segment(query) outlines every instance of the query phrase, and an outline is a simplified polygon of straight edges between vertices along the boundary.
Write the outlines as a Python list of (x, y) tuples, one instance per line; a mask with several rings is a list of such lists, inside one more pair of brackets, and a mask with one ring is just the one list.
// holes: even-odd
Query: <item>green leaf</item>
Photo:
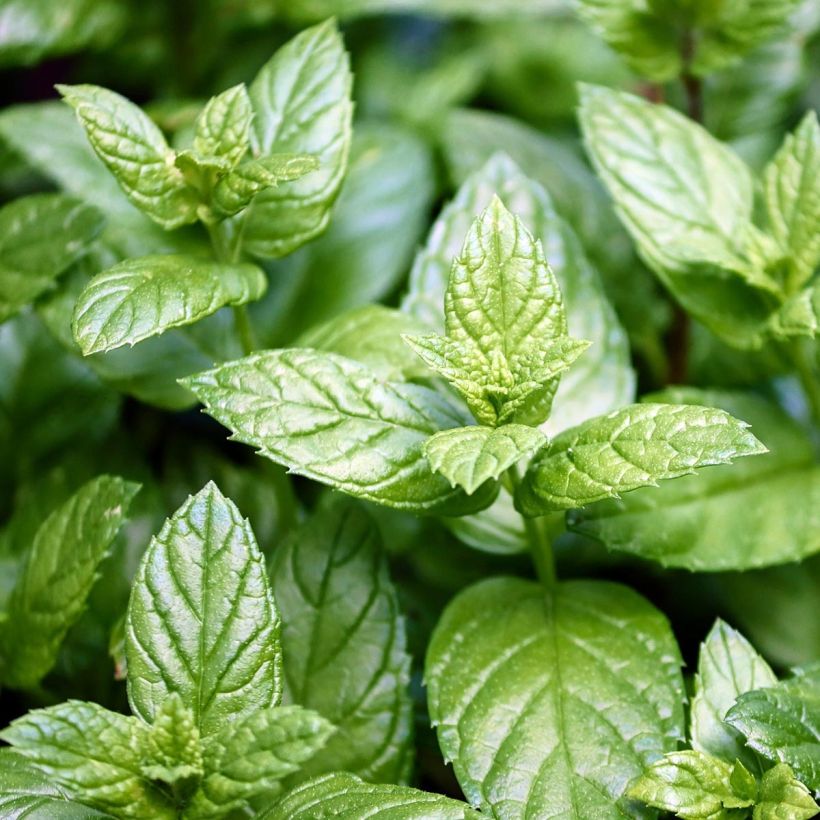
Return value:
[(485, 481), (498, 479), (506, 470), (532, 454), (546, 442), (546, 437), (537, 429), (517, 424), (509, 424), (497, 429), (479, 426), (455, 428), (437, 433), (425, 442), (424, 450), (433, 470), (443, 475), (453, 486), (462, 486), (469, 495), (476, 491)]
[(23, 757), (8, 750), (3, 750), (0, 754), (0, 811), (6, 820), (75, 820), (92, 820), (96, 818), (110, 817), (85, 806), (70, 800), (64, 791), (53, 783), (42, 770), (30, 763)]
[(265, 709), (249, 714), (236, 724), (227, 726), (217, 735), (211, 738), (206, 750), (206, 763), (210, 773), (203, 781), (188, 810), (193, 817), (223, 817), (246, 806), (251, 799), (258, 796), (274, 796), (282, 790), (281, 780), (299, 770), (300, 766), (322, 748), (334, 731), (334, 727), (317, 713), (297, 706), (285, 706)]
[(141, 769), (141, 751), (148, 728), (134, 717), (127, 717), (92, 703), (71, 700), (56, 706), (32, 711), (14, 721), (0, 733), (0, 738), (9, 743), (53, 781), (89, 804), (120, 817), (151, 817), (172, 820), (178, 813), (143, 776)]
[(767, 456), (743, 460), (730, 466), (720, 466), (649, 489), (637, 490), (617, 501), (607, 501), (568, 514), (570, 528), (603, 541), (609, 548), (629, 552), (671, 566), (703, 571), (755, 568), (796, 560), (820, 551), (820, 469), (814, 463), (812, 444), (805, 431), (782, 411), (754, 395), (677, 387), (649, 397), (654, 401), (719, 407), (750, 423), (755, 434), (769, 449)]
[(797, 336), (805, 336), (816, 337), (820, 328), (820, 280), (816, 280), (785, 301), (781, 307), (774, 313), (769, 322), (769, 330), (776, 338), (787, 338)]
[(442, 523), (461, 541), (469, 546), (486, 552), (498, 554), (514, 554), (528, 551), (530, 547), (522, 518), (514, 507), (512, 497), (503, 484), (496, 499), (487, 509), (474, 514), (455, 518), (442, 518)]
[(145, 552), (132, 589), (126, 624), (126, 650), (129, 700), (133, 713), (151, 723), (167, 697), (175, 692), (194, 713), (197, 728), (205, 739), (221, 730), (225, 723), (278, 703), (281, 690), (280, 672), (279, 621), (264, 570), (264, 562), (249, 526), (231, 501), (223, 497), (213, 482), (192, 497), (169, 519)]
[(816, 816), (820, 809), (806, 787), (794, 777), (793, 771), (786, 764), (777, 764), (763, 774), (760, 786), (759, 797), (754, 809), (753, 820), (807, 820)]
[(236, 166), (250, 147), (250, 130), (253, 113), (249, 96), (245, 85), (240, 83), (211, 98), (200, 114), (196, 122), (193, 144), (193, 151), (204, 157), (212, 157), (224, 159), (230, 167)]
[(654, 403), (643, 403), (629, 406), (570, 429), (555, 437), (533, 460), (516, 495), (516, 506), (526, 516), (537, 516), (553, 510), (571, 509), (647, 486), (652, 486), (659, 480), (675, 478), (691, 473), (698, 467), (729, 463), (733, 458), (766, 453), (766, 449), (747, 428), (747, 424), (716, 408)]
[(97, 210), (70, 197), (60, 194), (36, 194), (17, 199), (0, 209), (0, 323), (53, 286), (54, 280), (89, 250), (89, 246), (105, 225), (102, 215)]
[(582, 86), (580, 119), (587, 149), (641, 255), (685, 309), (733, 346), (751, 346), (757, 342), (760, 327), (777, 304), (772, 295), (745, 282), (743, 276), (757, 281), (765, 275), (750, 256), (749, 244), (754, 232), (752, 224), (753, 190), (751, 174), (743, 162), (727, 147), (711, 137), (705, 129), (670, 108), (627, 94), (596, 86)]
[(286, 700), (316, 710), (338, 728), (325, 747), (300, 770), (300, 778), (341, 770), (358, 774), (370, 781), (395, 782), (407, 777), (412, 751), (412, 707), (408, 689), (410, 659), (406, 650), (405, 628), (377, 528), (358, 505), (337, 499), (325, 506), (275, 551), (271, 568), (272, 587), (283, 618), (282, 642)]
[(327, 225), (331, 208), (338, 194), (346, 169), (351, 136), (352, 105), (349, 60), (335, 23), (329, 21), (304, 31), (283, 46), (259, 72), (249, 90), (254, 113), (252, 140), (256, 155), (264, 157), (281, 153), (310, 154), (319, 158), (319, 170), (287, 186), (266, 191), (255, 198), (252, 209), (245, 217), (243, 240), (245, 249), (258, 256), (277, 257), (291, 252), (323, 231)]
[(793, 134), (787, 135), (782, 146), (764, 172), (764, 184), (767, 213), (772, 234), (790, 259), (791, 279), (796, 284), (802, 284), (809, 279), (820, 262), (820, 129), (815, 111), (809, 111)]
[(318, 817), (338, 817), (347, 820), (365, 820), (376, 817), (397, 820), (479, 820), (481, 816), (464, 803), (442, 796), (403, 786), (366, 783), (352, 774), (340, 772), (316, 778), (289, 792), (281, 801), (259, 815), (260, 820), (275, 820), (286, 817), (290, 820), (313, 820)]
[(787, 764), (794, 770), (795, 775), (814, 791), (820, 790), (820, 664), (797, 671), (793, 677), (774, 686), (742, 694), (726, 716), (727, 723), (743, 734), (749, 747), (770, 760)]
[(659, 756), (674, 749), (683, 731), (681, 663), (676, 643), (665, 618), (632, 590), (614, 583), (582, 581), (565, 582), (548, 592), (535, 582), (499, 577), (481, 582), (461, 593), (448, 605), (431, 639), (425, 666), (429, 708), (445, 758), (452, 761), (458, 781), (469, 801), (500, 820), (529, 817), (630, 818), (638, 816), (623, 798), (628, 784)]
[(738, 760), (753, 772), (761, 773), (762, 769), (758, 758), (749, 750), (737, 732), (724, 723), (724, 717), (739, 695), (755, 689), (775, 684), (777, 679), (770, 667), (742, 635), (719, 619), (701, 645), (694, 694), (691, 703), (691, 744), (694, 749), (714, 756), (728, 762)]
[(711, 820), (724, 817), (723, 810), (748, 807), (754, 804), (754, 796), (745, 798), (736, 794), (731, 785), (732, 764), (699, 751), (685, 750), (668, 754), (651, 765), (629, 788), (629, 796), (653, 807), (668, 811), (685, 820)]
[(416, 512), (460, 511), (485, 507), (492, 495), (492, 490), (466, 501), (461, 491), (454, 491), (444, 479), (432, 473), (423, 452), (423, 441), (438, 430), (465, 424), (467, 419), (436, 392), (417, 385), (385, 382), (366, 367), (342, 356), (305, 349), (288, 349), (258, 353), (182, 381), (204, 403), (209, 414), (233, 431), (235, 439), (258, 448), (261, 454), (296, 472), (344, 491), (385, 505)]
[(5, 628), (0, 628), (0, 647), (2, 654), (0, 677), (6, 685), (17, 688), (34, 687), (54, 665), (59, 647), (68, 631), (84, 610), (87, 597), (98, 576), (98, 567), (107, 554), (139, 486), (117, 477), (101, 476), (87, 483), (45, 519), (36, 534), (10, 598), (8, 608), (10, 620)]
[(82, 292), (75, 306), (72, 324), (73, 334), (84, 355), (112, 350), (127, 344), (131, 345), (172, 328), (194, 323), (227, 305), (240, 305), (261, 298), (268, 284), (262, 269), (250, 264), (220, 264), (204, 259), (179, 255), (166, 255), (129, 259), (95, 276)]
[(150, 218), (166, 229), (172, 229), (196, 221), (197, 198), (193, 190), (186, 185), (181, 173), (173, 164), (173, 154), (160, 130), (141, 109), (117, 93), (94, 85), (61, 86), (57, 88), (75, 112), (93, 148), (117, 180), (127, 197)]

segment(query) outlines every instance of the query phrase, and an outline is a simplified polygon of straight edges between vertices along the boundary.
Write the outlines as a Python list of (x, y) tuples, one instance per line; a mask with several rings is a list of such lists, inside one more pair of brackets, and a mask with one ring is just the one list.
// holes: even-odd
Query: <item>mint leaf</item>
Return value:
[(0, 739), (9, 743), (53, 781), (92, 806), (126, 817), (176, 818), (177, 813), (143, 776), (141, 769), (141, 751), (148, 728), (137, 719), (112, 712), (95, 704), (78, 701), (68, 701), (59, 705), (32, 711), (14, 721), (0, 733)]
[(57, 88), (74, 110), (93, 148), (117, 180), (127, 197), (150, 218), (166, 229), (176, 228), (196, 221), (197, 199), (195, 193), (186, 185), (181, 173), (173, 164), (173, 154), (160, 130), (141, 109), (117, 93), (94, 85), (61, 86)]
[(815, 792), (820, 788), (820, 698), (820, 664), (797, 671), (793, 677), (774, 686), (742, 694), (726, 716), (726, 723), (742, 733), (751, 749), (769, 759), (787, 764), (794, 770), (796, 776)]
[(816, 337), (820, 328), (820, 281), (816, 281), (807, 286), (785, 301), (782, 305), (772, 316), (769, 322), (769, 331), (777, 338), (787, 338), (797, 336), (803, 336)]
[(366, 783), (352, 774), (340, 772), (316, 778), (292, 790), (279, 802), (260, 815), (260, 820), (274, 820), (284, 816), (292, 820), (314, 820), (317, 816), (342, 817), (351, 820), (360, 820), (388, 813), (391, 820), (477, 820), (483, 816), (462, 802), (438, 795), (403, 786)]
[(386, 558), (376, 526), (358, 505), (337, 499), (324, 506), (275, 551), (271, 568), (272, 588), (283, 618), (282, 646), (286, 700), (316, 710), (338, 728), (323, 749), (300, 769), (300, 780), (321, 773), (345, 770), (374, 781), (396, 782), (407, 777), (411, 756), (412, 710), (408, 688), (410, 659), (406, 650), (405, 625), (399, 609), (398, 595), (390, 580)]
[(249, 96), (245, 85), (240, 83), (211, 98), (200, 114), (196, 122), (193, 144), (193, 150), (201, 156), (224, 159), (230, 168), (236, 166), (250, 147), (250, 130), (253, 113)]
[(425, 442), (424, 450), (433, 470), (443, 475), (453, 487), (460, 486), (470, 495), (486, 481), (498, 479), (507, 469), (532, 454), (546, 442), (546, 437), (536, 429), (518, 424), (509, 424), (497, 429), (478, 426), (455, 428), (437, 433)]
[(693, 472), (696, 467), (728, 463), (734, 458), (765, 453), (766, 449), (747, 428), (747, 424), (718, 409), (688, 405), (645, 403), (630, 406), (595, 419), (559, 434), (532, 461), (516, 496), (516, 506), (524, 515), (535, 516), (554, 510), (577, 508), (593, 502)]
[(807, 820), (816, 816), (820, 809), (806, 787), (794, 775), (791, 769), (786, 764), (777, 764), (763, 774), (760, 786), (759, 797), (754, 809), (753, 820)]
[(117, 477), (101, 476), (85, 484), (45, 519), (37, 531), (8, 602), (9, 621), (0, 627), (0, 678), (8, 686), (20, 689), (35, 686), (54, 665), (59, 647), (68, 631), (84, 610), (87, 598), (98, 576), (99, 563), (106, 557), (139, 486)]
[(256, 155), (263, 157), (281, 153), (310, 154), (318, 157), (319, 169), (292, 184), (279, 189), (269, 189), (257, 196), (252, 209), (245, 217), (243, 245), (249, 252), (262, 257), (283, 256), (321, 233), (327, 225), (331, 208), (338, 194), (346, 169), (351, 136), (352, 105), (349, 60), (334, 21), (329, 21), (302, 32), (283, 46), (259, 72), (249, 90), (254, 113), (252, 142)]
[(88, 251), (91, 243), (104, 227), (103, 216), (97, 210), (63, 194), (35, 194), (17, 199), (0, 209), (0, 323), (52, 287), (55, 280)]
[(717, 466), (654, 488), (636, 490), (617, 501), (607, 501), (570, 513), (567, 520), (572, 529), (605, 542), (609, 548), (629, 552), (671, 566), (703, 571), (755, 568), (796, 560), (820, 551), (820, 469), (815, 465), (812, 446), (806, 432), (785, 413), (761, 398), (746, 394), (677, 387), (649, 397), (654, 401), (719, 407), (750, 423), (754, 432), (770, 451), (765, 457), (744, 459), (730, 466)]
[(805, 283), (812, 275), (820, 262), (820, 150), (820, 129), (815, 111), (809, 111), (793, 134), (787, 135), (781, 147), (764, 172), (764, 185), (767, 214), (772, 233), (789, 259), (791, 282), (797, 285)]
[(509, 577), (484, 580), (459, 594), (446, 609), (433, 634), (425, 662), (429, 709), (445, 758), (452, 761), (457, 778), (469, 802), (498, 817), (560, 816), (570, 818), (625, 818), (634, 816), (623, 797), (629, 783), (660, 755), (674, 749), (683, 729), (680, 656), (666, 619), (635, 592), (616, 584), (588, 581), (566, 582), (549, 591), (534, 583)]
[(285, 706), (260, 710), (246, 716), (237, 723), (228, 726), (211, 738), (206, 748), (206, 765), (211, 772), (203, 781), (189, 808), (191, 816), (213, 816), (222, 817), (247, 805), (248, 801), (257, 796), (272, 796), (281, 791), (280, 781), (297, 770), (321, 748), (334, 731), (334, 727), (317, 713), (297, 706)]
[[(298, 473), (349, 493), (393, 507), (418, 512), (463, 510), (466, 503), (461, 492), (452, 490), (444, 479), (433, 474), (422, 451), (425, 439), (440, 429), (463, 425), (467, 420), (436, 392), (417, 385), (384, 382), (366, 367), (341, 356), (304, 349), (288, 349), (255, 354), (182, 381), (204, 403), (209, 414), (233, 431), (235, 439), (258, 448), (262, 454)], [(474, 509), (487, 505), (490, 491), (468, 503)]]
[(75, 306), (72, 327), (73, 333), (84, 355), (111, 350), (127, 344), (131, 345), (172, 328), (194, 323), (227, 305), (240, 305), (260, 298), (266, 290), (267, 281), (262, 269), (250, 264), (220, 264), (201, 259), (179, 255), (165, 255), (129, 259), (95, 276), (82, 292)]
[(629, 788), (629, 796), (653, 807), (672, 812), (678, 817), (687, 820), (708, 820), (726, 816), (723, 810), (753, 806), (755, 797), (744, 797), (735, 793), (731, 785), (732, 767), (730, 763), (699, 751), (687, 750), (668, 754), (651, 765)]
[(512, 497), (503, 484), (496, 499), (489, 507), (477, 513), (456, 518), (446, 518), (441, 521), (460, 541), (478, 550), (498, 554), (513, 554), (525, 552), (529, 549), (529, 543), (522, 518), (514, 507)]
[(145, 552), (132, 589), (126, 624), (126, 655), (128, 671), (128, 695), (133, 713), (151, 724), (168, 696), (177, 693), (194, 714), (197, 728), (205, 739), (221, 730), (226, 723), (278, 703), (281, 689), (280, 675), (279, 622), (264, 571), (264, 562), (249, 526), (231, 501), (223, 497), (212, 482), (190, 499), (166, 522)]
[(762, 769), (758, 758), (746, 748), (742, 738), (724, 722), (724, 717), (739, 695), (755, 689), (775, 684), (777, 679), (770, 667), (742, 635), (722, 621), (718, 620), (701, 646), (694, 695), (691, 702), (691, 744), (694, 749), (714, 756), (728, 762), (738, 760), (753, 772), (761, 773)]

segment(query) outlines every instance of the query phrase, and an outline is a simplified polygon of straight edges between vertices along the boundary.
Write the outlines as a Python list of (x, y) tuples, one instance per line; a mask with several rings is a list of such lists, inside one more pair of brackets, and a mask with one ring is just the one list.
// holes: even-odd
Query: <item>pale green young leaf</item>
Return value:
[(407, 777), (412, 751), (412, 704), (408, 690), (410, 658), (406, 650), (405, 627), (377, 527), (360, 506), (347, 500), (335, 499), (323, 507), (274, 552), (271, 573), (272, 588), (283, 619), (282, 640), (285, 700), (317, 711), (338, 728), (324, 748), (301, 768), (299, 779), (334, 771), (347, 771), (376, 782), (399, 782)]
[(492, 488), (470, 500), (431, 471), (423, 452), (423, 441), (438, 430), (464, 425), (469, 420), (437, 393), (419, 385), (385, 382), (363, 365), (341, 356), (307, 349), (286, 349), (259, 353), (189, 378), (182, 382), (205, 404), (207, 412), (235, 433), (232, 438), (258, 448), (261, 454), (297, 473), (350, 493), (388, 506), (420, 513), (435, 511), (456, 514), (485, 507), (493, 497)]
[(128, 198), (144, 213), (164, 228), (171, 229), (196, 221), (198, 201), (194, 191), (187, 186), (180, 171), (173, 164), (173, 154), (160, 130), (141, 109), (117, 93), (94, 85), (61, 86), (57, 88), (75, 112), (95, 151), (115, 177)]
[(461, 801), (399, 785), (368, 783), (349, 773), (338, 772), (318, 777), (292, 790), (279, 802), (260, 814), (260, 820), (279, 820), (286, 817), (290, 820), (314, 820), (318, 817), (335, 817), (344, 820), (440, 820), (479, 820), (483, 816)]
[(756, 345), (760, 327), (776, 304), (773, 296), (743, 280), (764, 276), (746, 256), (752, 234), (753, 183), (749, 168), (726, 146), (714, 139), (705, 129), (667, 106), (653, 104), (636, 96), (596, 86), (582, 86), (580, 119), (586, 145), (599, 175), (608, 188), (620, 216), (645, 260), (684, 307), (734, 347)]
[(773, 685), (777, 682), (777, 678), (767, 663), (741, 634), (722, 621), (718, 620), (701, 646), (695, 683), (695, 692), (691, 702), (690, 728), (691, 744), (694, 749), (714, 756), (728, 762), (739, 760), (752, 772), (760, 773), (762, 769), (759, 759), (746, 745), (738, 733), (724, 722), (724, 717), (739, 695), (752, 690)]
[(443, 518), (442, 522), (458, 539), (469, 546), (482, 551), (497, 554), (514, 554), (529, 551), (529, 544), (523, 520), (519, 513), (515, 510), (512, 497), (503, 484), (496, 499), (489, 507), (477, 513), (456, 518)]
[(231, 168), (237, 165), (250, 146), (250, 130), (253, 113), (249, 96), (245, 85), (240, 83), (211, 98), (197, 118), (193, 142), (193, 149), (198, 155), (224, 159)]
[(764, 183), (767, 214), (772, 233), (789, 259), (792, 281), (796, 285), (806, 282), (812, 275), (820, 262), (820, 129), (815, 111), (809, 111), (793, 134), (787, 135), (782, 146), (764, 171)]
[(653, 401), (719, 407), (751, 424), (754, 433), (770, 451), (760, 458), (745, 458), (729, 466), (719, 466), (651, 488), (637, 490), (616, 501), (606, 501), (569, 513), (568, 522), (572, 529), (600, 540), (612, 549), (626, 551), (670, 566), (702, 571), (743, 570), (798, 560), (820, 551), (820, 468), (814, 462), (812, 442), (805, 430), (780, 409), (761, 398), (746, 394), (677, 387), (649, 397)]
[(263, 271), (253, 264), (222, 264), (183, 255), (142, 256), (124, 261), (94, 277), (82, 292), (75, 306), (72, 324), (74, 337), (85, 355), (112, 350), (127, 344), (131, 345), (172, 328), (194, 323), (227, 305), (241, 305), (260, 298), (266, 290), (267, 280)]
[(725, 817), (724, 810), (749, 807), (755, 803), (754, 797), (744, 797), (735, 793), (731, 783), (732, 764), (703, 752), (692, 750), (685, 750), (667, 754), (647, 768), (644, 772), (629, 788), (629, 796), (650, 806), (670, 812), (685, 820), (712, 820)]
[(47, 193), (18, 198), (0, 209), (0, 321), (5, 320), (53, 286), (55, 280), (88, 251), (91, 244), (103, 228), (104, 222), (103, 215), (93, 208), (65, 195)]
[(98, 576), (98, 570), (127, 514), (129, 505), (140, 486), (117, 477), (101, 476), (88, 482), (49, 515), (38, 529), (8, 602), (9, 621), (0, 631), (0, 679), (9, 687), (24, 688), (36, 685), (55, 664), (59, 647), (69, 629), (77, 620), (85, 608), (87, 598)]
[(693, 472), (695, 468), (728, 463), (734, 458), (767, 453), (766, 449), (748, 429), (748, 425), (720, 409), (690, 405), (644, 403), (629, 406), (565, 431), (557, 436), (533, 459), (516, 495), (516, 506), (524, 515), (535, 516), (554, 510), (571, 509), (657, 483), (661, 480), (676, 478)]
[(742, 694), (726, 716), (727, 723), (743, 735), (748, 746), (756, 752), (771, 760), (789, 765), (799, 779), (814, 791), (820, 790), (820, 664), (796, 671), (794, 676), (774, 686)]
[(768, 326), (769, 332), (778, 339), (802, 336), (816, 337), (820, 328), (820, 280), (815, 280), (783, 303), (771, 317)]
[(205, 763), (209, 772), (187, 809), (192, 817), (225, 817), (246, 807), (252, 798), (262, 796), (273, 797), (282, 791), (281, 780), (300, 769), (301, 765), (322, 748), (334, 731), (334, 727), (316, 712), (297, 706), (283, 706), (259, 710), (248, 715), (236, 723), (227, 725), (216, 735), (209, 739), (205, 752)]
[(0, 814), (7, 820), (95, 820), (95, 818), (111, 818), (111, 815), (104, 814), (70, 799), (64, 789), (59, 787), (41, 770), (22, 756), (6, 748), (0, 754)]
[(753, 811), (753, 820), (808, 820), (816, 816), (820, 809), (806, 786), (796, 779), (790, 767), (782, 763), (776, 765), (764, 773), (761, 780), (758, 799)]
[(133, 713), (151, 724), (167, 697), (176, 692), (194, 713), (197, 728), (204, 739), (220, 731), (226, 723), (278, 703), (281, 691), (279, 621), (264, 570), (264, 561), (249, 526), (232, 502), (224, 498), (212, 482), (189, 499), (165, 524), (146, 550), (133, 584), (126, 622), (126, 649), (129, 700)]
[(500, 428), (472, 426), (441, 431), (428, 439), (424, 446), (425, 453), (433, 470), (443, 475), (453, 487), (460, 486), (470, 495), (485, 482), (498, 479), (509, 467), (530, 456), (548, 440), (537, 428), (516, 424), (507, 424)]
[(286, 186), (267, 190), (256, 197), (251, 210), (244, 216), (244, 246), (250, 253), (265, 257), (279, 257), (291, 252), (323, 231), (328, 222), (331, 208), (339, 192), (346, 169), (351, 138), (352, 100), (349, 60), (335, 22), (329, 21), (305, 30), (283, 46), (259, 72), (249, 88), (254, 114), (252, 138), (255, 155), (262, 157), (283, 153), (315, 155), (319, 162), (318, 170)]
[(618, 584), (585, 581), (563, 582), (550, 591), (533, 582), (509, 578), (484, 580), (459, 594), (448, 606), (435, 630), (428, 649), (425, 674), (429, 709), (445, 758), (451, 762), (468, 801), (500, 820), (537, 817), (609, 820), (642, 817), (624, 797), (628, 784), (659, 756), (674, 749), (683, 732), (681, 660), (667, 620), (635, 592)]
[(226, 216), (234, 215), (248, 206), (257, 194), (266, 190), (276, 188), (280, 183), (296, 180), (316, 170), (319, 166), (317, 157), (305, 154), (275, 154), (247, 162), (240, 165), (222, 177), (213, 188), (211, 200), (213, 206), (219, 214)]
[(59, 705), (32, 711), (14, 721), (0, 733), (0, 739), (5, 740), (55, 782), (84, 802), (120, 817), (171, 820), (177, 817), (177, 812), (143, 776), (141, 768), (141, 751), (148, 728), (136, 718), (119, 714), (92, 703), (71, 700)]

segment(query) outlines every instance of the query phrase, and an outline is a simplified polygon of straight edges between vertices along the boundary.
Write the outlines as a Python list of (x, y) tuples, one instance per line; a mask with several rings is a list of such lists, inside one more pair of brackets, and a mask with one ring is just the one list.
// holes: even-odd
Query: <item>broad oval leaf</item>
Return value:
[(335, 817), (344, 820), (450, 820), (479, 820), (482, 816), (460, 801), (403, 786), (367, 783), (352, 774), (344, 773), (334, 773), (313, 779), (288, 793), (285, 798), (260, 815), (260, 820), (279, 820), (286, 817), (290, 820), (313, 820), (318, 817)]
[(516, 506), (526, 516), (538, 516), (554, 510), (571, 509), (654, 484), (659, 480), (675, 478), (691, 473), (698, 467), (729, 463), (733, 458), (766, 453), (766, 449), (748, 429), (748, 425), (720, 409), (690, 405), (644, 403), (629, 406), (565, 431), (554, 438), (533, 460), (516, 495)]
[(282, 641), (285, 700), (316, 710), (338, 728), (323, 750), (300, 768), (299, 779), (334, 771), (347, 771), (377, 782), (398, 782), (407, 777), (412, 749), (412, 706), (408, 690), (410, 658), (406, 650), (405, 628), (377, 528), (360, 507), (346, 500), (337, 500), (322, 509), (275, 551), (271, 569), (272, 588), (283, 619)]
[(264, 257), (282, 257), (316, 236), (326, 227), (332, 206), (339, 192), (346, 169), (351, 137), (352, 104), (349, 60), (335, 22), (329, 21), (303, 31), (283, 46), (259, 72), (249, 89), (254, 115), (252, 134), (255, 152), (262, 156), (280, 153), (311, 154), (319, 158), (319, 170), (291, 184), (259, 194), (244, 219), (243, 247), (250, 253)]
[(354, 495), (400, 509), (418, 512), (461, 512), (486, 507), (493, 495), (492, 487), (468, 500), (443, 478), (432, 473), (423, 452), (423, 441), (438, 430), (465, 424), (467, 419), (436, 392), (418, 385), (385, 382), (365, 366), (335, 354), (296, 348), (254, 354), (182, 381), (206, 406), (207, 412), (234, 432), (235, 439), (258, 448), (261, 454), (299, 473)]
[(222, 496), (215, 484), (211, 483), (190, 499), (167, 521), (145, 552), (133, 585), (126, 620), (126, 649), (129, 700), (133, 713), (150, 724), (167, 697), (175, 692), (192, 711), (203, 739), (218, 732), (226, 723), (278, 703), (281, 694), (279, 620), (264, 570), (264, 561), (249, 526), (232, 502)]
[(127, 344), (131, 345), (172, 328), (194, 323), (227, 305), (241, 305), (260, 298), (265, 292), (267, 281), (262, 269), (250, 264), (222, 264), (183, 255), (158, 255), (126, 260), (95, 276), (82, 292), (75, 306), (72, 324), (74, 336), (84, 355), (112, 350)]
[(507, 577), (482, 581), (459, 594), (448, 606), (431, 639), (426, 661), (429, 710), (445, 757), (452, 761), (457, 778), (469, 801), (500, 820), (539, 817), (630, 819), (646, 815), (623, 797), (628, 785), (649, 764), (674, 748), (683, 732), (683, 690), (678, 649), (666, 619), (634, 591), (614, 583), (581, 581), (561, 583), (550, 592), (532, 582)]

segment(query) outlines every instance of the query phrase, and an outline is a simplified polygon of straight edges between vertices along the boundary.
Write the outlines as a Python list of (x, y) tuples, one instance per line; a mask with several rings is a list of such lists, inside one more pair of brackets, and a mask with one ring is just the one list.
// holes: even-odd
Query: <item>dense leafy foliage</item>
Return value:
[(0, 0), (0, 64), (10, 71), (0, 118), (0, 462), (0, 816), (11, 818), (207, 818), (443, 820), (807, 820), (820, 814), (820, 177), (820, 8), (815, 0), (218, 0), (205, 3), (121, 0)]

